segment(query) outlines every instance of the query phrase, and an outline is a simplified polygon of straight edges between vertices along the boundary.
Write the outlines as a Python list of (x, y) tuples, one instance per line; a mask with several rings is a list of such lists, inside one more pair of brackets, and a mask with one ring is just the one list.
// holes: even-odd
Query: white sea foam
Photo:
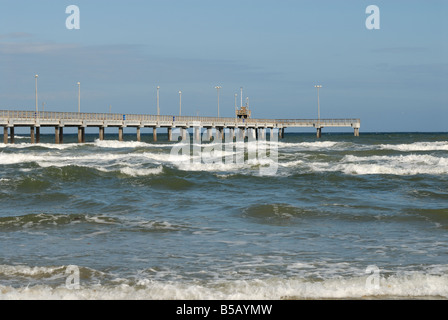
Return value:
[(349, 174), (365, 175), (374, 174), (397, 175), (409, 175), (428, 174), (435, 175), (448, 174), (448, 158), (442, 157), (438, 157), (431, 155), (421, 155), (409, 154), (411, 155), (389, 156), (377, 156), (361, 157), (350, 155), (345, 156), (340, 162), (334, 163), (312, 162), (307, 165), (314, 171), (337, 171)]
[[(137, 281), (136, 285), (131, 285), (121, 279), (117, 279), (117, 285), (99, 285), (83, 286), (82, 281), (80, 289), (69, 289), (62, 285), (58, 287), (51, 287), (47, 285), (39, 285), (22, 287), (18, 288), (0, 285), (0, 299), (28, 300), (41, 300), (84, 299), (88, 300), (115, 299), (126, 299), (133, 300), (142, 299), (165, 300), (169, 299), (184, 300), (262, 300), (285, 299), (362, 299), (405, 298), (410, 299), (433, 298), (448, 299), (448, 275), (431, 275), (419, 273), (408, 275), (381, 277), (377, 288), (367, 286), (368, 276), (361, 276), (345, 278), (338, 277), (315, 282), (300, 278), (281, 279), (277, 278), (264, 279), (219, 281), (203, 283), (195, 282), (186, 282), (160, 281), (144, 278)], [(28, 273), (49, 272), (46, 270), (24, 270)]]
[(120, 172), (127, 175), (135, 177), (138, 176), (144, 176), (161, 174), (163, 170), (163, 166), (159, 166), (155, 168), (137, 168), (127, 167), (120, 169)]
[(448, 141), (437, 141), (435, 142), (418, 142), (407, 144), (383, 144), (379, 145), (380, 149), (390, 150), (405, 151), (403, 152), (410, 151), (437, 151), (439, 150), (444, 151), (448, 150)]
[(94, 141), (93, 145), (97, 147), (106, 148), (111, 148), (115, 149), (122, 148), (132, 148), (145, 147), (152, 146), (149, 144), (144, 142), (132, 141), (128, 141), (108, 140), (100, 140), (98, 139)]

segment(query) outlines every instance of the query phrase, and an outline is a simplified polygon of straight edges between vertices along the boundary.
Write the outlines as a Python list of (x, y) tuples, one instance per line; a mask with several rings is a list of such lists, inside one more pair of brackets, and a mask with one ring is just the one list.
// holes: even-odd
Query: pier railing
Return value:
[(158, 115), (133, 114), (113, 113), (89, 113), (67, 112), (39, 111), (40, 112), (28, 111), (0, 110), (0, 120), (7, 121), (11, 120), (16, 121), (62, 121), (66, 120), (75, 121), (128, 121), (149, 122), (170, 122), (174, 123), (178, 122), (189, 123), (193, 122), (210, 123), (228, 123), (258, 125), (266, 124), (284, 127), (337, 126), (352, 126), (360, 123), (360, 119), (256, 119), (252, 118), (246, 119), (231, 117), (214, 117), (192, 116)]

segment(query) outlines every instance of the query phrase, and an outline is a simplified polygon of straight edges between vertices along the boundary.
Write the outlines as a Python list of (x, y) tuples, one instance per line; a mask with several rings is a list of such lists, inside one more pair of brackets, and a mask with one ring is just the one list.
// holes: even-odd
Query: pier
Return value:
[[(199, 135), (202, 128), (206, 129), (211, 140), (211, 130), (215, 129), (219, 137), (223, 138), (224, 129), (229, 129), (232, 135), (238, 134), (245, 134), (249, 131), (257, 137), (266, 137), (266, 129), (270, 129), (272, 134), (274, 129), (277, 129), (279, 138), (283, 138), (285, 128), (315, 127), (317, 139), (321, 137), (323, 128), (330, 127), (348, 127), (354, 129), (354, 136), (359, 136), (360, 119), (263, 119), (247, 118), (184, 116), (150, 115), (107, 113), (52, 112), (48, 111), (39, 112), (27, 111), (16, 111), (0, 110), (0, 127), (3, 127), (3, 140), (5, 144), (14, 142), (14, 131), (16, 127), (26, 127), (30, 128), (31, 143), (40, 143), (40, 127), (54, 127), (55, 133), (55, 144), (63, 143), (64, 127), (76, 127), (78, 131), (78, 143), (85, 143), (85, 128), (94, 127), (98, 128), (99, 139), (104, 141), (106, 128), (118, 128), (119, 141), (123, 141), (123, 129), (129, 127), (136, 128), (136, 140), (141, 141), (141, 129), (146, 128), (152, 129), (154, 141), (157, 141), (158, 128), (163, 128), (167, 130), (168, 140), (172, 141), (172, 129), (180, 129), (182, 140), (186, 137), (185, 131), (190, 128), (195, 128), (195, 135)], [(8, 129), (9, 131), (9, 142), (8, 139)]]

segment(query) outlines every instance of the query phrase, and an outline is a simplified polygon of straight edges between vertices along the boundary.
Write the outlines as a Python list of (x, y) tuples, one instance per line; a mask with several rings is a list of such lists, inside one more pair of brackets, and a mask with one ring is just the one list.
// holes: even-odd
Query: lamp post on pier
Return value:
[(215, 87), (217, 90), (218, 107), (218, 118), (220, 117), (219, 112), (219, 90), (223, 87), (219, 86), (215, 86)]
[(158, 117), (160, 115), (159, 102), (159, 92), (160, 86), (157, 86), (157, 113)]
[(181, 116), (181, 103), (182, 91), (179, 91), (179, 116)]
[(36, 114), (37, 116), (38, 110), (38, 97), (37, 84), (38, 76), (36, 73), (35, 78), (35, 100)]
[(78, 88), (78, 113), (80, 113), (80, 82), (77, 82)]
[(318, 120), (320, 123), (320, 110), (319, 95), (319, 89), (322, 88), (322, 85), (316, 85), (313, 87), (317, 88), (318, 108)]

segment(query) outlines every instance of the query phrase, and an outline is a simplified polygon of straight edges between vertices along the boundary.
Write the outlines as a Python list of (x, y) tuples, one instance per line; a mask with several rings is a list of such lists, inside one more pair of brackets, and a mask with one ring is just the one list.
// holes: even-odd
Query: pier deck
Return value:
[(266, 129), (278, 129), (279, 137), (283, 137), (285, 128), (314, 127), (317, 131), (317, 138), (321, 137), (322, 127), (350, 127), (354, 129), (354, 135), (359, 137), (360, 119), (243, 119), (239, 118), (184, 116), (150, 115), (107, 113), (52, 112), (47, 110), (43, 112), (0, 110), (0, 124), (3, 128), (4, 144), (8, 143), (8, 128), (10, 136), (10, 143), (14, 143), (14, 127), (29, 127), (32, 144), (40, 141), (40, 127), (55, 127), (55, 143), (63, 143), (63, 127), (78, 127), (78, 143), (85, 142), (85, 127), (99, 127), (99, 139), (104, 140), (104, 129), (108, 127), (119, 128), (119, 140), (123, 140), (123, 127), (135, 127), (137, 131), (137, 141), (140, 141), (140, 128), (153, 128), (153, 137), (157, 142), (157, 128), (166, 128), (168, 132), (168, 139), (172, 140), (172, 129), (178, 128), (183, 131), (189, 128), (203, 128), (210, 129), (214, 128), (220, 132), (227, 128), (233, 130), (238, 129), (242, 131), (251, 130), (257, 134), (260, 130), (263, 136)]

